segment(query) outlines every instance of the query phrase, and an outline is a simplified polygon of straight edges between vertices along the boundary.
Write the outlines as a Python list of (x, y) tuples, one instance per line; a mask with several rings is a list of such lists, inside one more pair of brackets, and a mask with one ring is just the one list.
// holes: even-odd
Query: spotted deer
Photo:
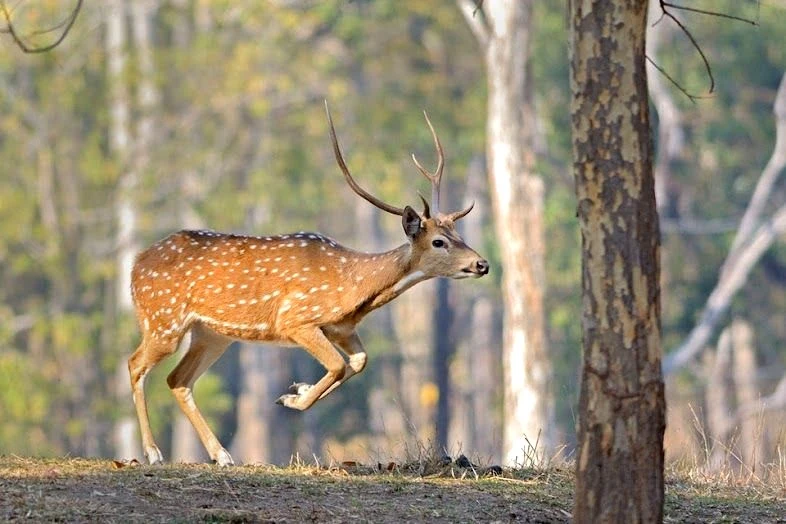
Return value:
[(233, 459), (211, 430), (193, 400), (192, 389), (196, 380), (222, 355), (232, 341), (239, 340), (301, 346), (326, 368), (326, 373), (315, 385), (295, 383), (276, 402), (296, 410), (306, 410), (366, 367), (367, 356), (355, 328), (368, 313), (388, 303), (413, 285), (433, 277), (463, 278), (487, 275), (490, 264), (463, 242), (455, 228), (455, 223), (474, 207), (443, 215), (439, 208), (440, 184), (444, 163), (443, 148), (426, 113), (426, 119), (437, 150), (438, 164), (434, 174), (424, 169), (413, 154), (414, 165), (432, 184), (431, 207), (421, 195), (424, 208), (421, 214), (409, 206), (401, 208), (385, 203), (357, 185), (346, 165), (339, 146), (329, 109), (325, 104), (334, 155), (349, 187), (359, 196), (388, 213), (401, 216), (407, 243), (383, 253), (359, 252), (343, 246), (322, 234), (303, 232), (273, 236), (249, 236), (203, 231), (180, 231), (162, 239), (138, 255), (132, 271), (132, 294), (143, 339), (127, 363), (146, 458), (152, 465), (164, 460), (150, 429), (144, 390), (145, 377), (161, 360), (174, 353), (186, 332), (191, 334), (189, 349), (166, 379), (180, 407), (192, 423), (212, 460), (222, 466), (233, 465)]

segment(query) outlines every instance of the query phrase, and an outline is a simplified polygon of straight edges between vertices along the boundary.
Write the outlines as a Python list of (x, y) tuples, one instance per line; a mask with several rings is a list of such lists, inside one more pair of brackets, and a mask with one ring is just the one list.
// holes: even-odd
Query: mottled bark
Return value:
[(663, 517), (663, 435), (665, 427), (665, 405), (661, 366), (658, 216), (656, 210), (645, 61), (647, 0), (606, 1), (573, 0), (571, 13), (572, 33), (571, 49), (572, 119), (574, 168), (582, 242), (583, 344), (584, 352), (579, 406), (576, 499), (574, 517), (576, 522), (661, 522)]

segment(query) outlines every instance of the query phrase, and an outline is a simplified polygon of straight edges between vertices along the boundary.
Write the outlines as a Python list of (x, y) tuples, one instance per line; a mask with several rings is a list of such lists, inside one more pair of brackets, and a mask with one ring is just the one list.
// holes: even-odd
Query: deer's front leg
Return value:
[(290, 408), (300, 410), (308, 409), (329, 389), (344, 377), (346, 369), (346, 364), (343, 357), (318, 327), (304, 327), (287, 335), (294, 342), (300, 345), (326, 368), (327, 372), (315, 385), (298, 385), (293, 393), (282, 395), (276, 402)]
[(363, 371), (367, 362), (367, 355), (364, 347), (357, 333), (353, 331), (347, 335), (340, 333), (335, 333), (326, 329), (325, 334), (332, 343), (346, 353), (349, 361), (346, 367), (344, 376), (327, 389), (319, 398), (319, 400), (323, 399), (338, 387), (355, 375)]

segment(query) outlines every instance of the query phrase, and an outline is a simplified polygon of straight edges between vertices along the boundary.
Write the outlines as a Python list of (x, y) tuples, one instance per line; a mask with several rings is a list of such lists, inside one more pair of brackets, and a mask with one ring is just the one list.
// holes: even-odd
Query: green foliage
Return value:
[[(159, 97), (151, 115), (155, 134), (135, 189), (125, 190), (119, 182), (139, 155), (122, 158), (111, 148), (111, 97), (101, 9), (84, 12), (65, 44), (45, 56), (25, 56), (7, 42), (0, 56), (0, 290), (0, 453), (87, 453), (86, 440), (105, 442), (98, 452), (109, 454), (111, 422), (131, 413), (131, 401), (121, 389), (124, 363), (138, 337), (134, 318), (117, 306), (117, 201), (129, 190), (137, 208), (139, 246), (186, 226), (195, 215), (205, 227), (260, 233), (316, 229), (358, 249), (354, 208), (361, 204), (347, 187), (332, 157), (322, 101), (328, 99), (347, 162), (361, 185), (395, 205), (418, 204), (417, 192), (429, 192), (408, 156), (413, 151), (427, 167), (435, 161), (432, 142), (421, 111), (427, 110), (447, 150), (446, 207), (459, 207), (468, 164), (485, 150), (486, 88), (481, 51), (453, 1), (384, 0), (360, 1), (329, 0), (298, 9), (285, 2), (161, 2), (153, 18), (153, 83)], [(772, 98), (786, 63), (781, 7), (761, 3), (757, 28), (727, 20), (681, 14), (712, 64), (717, 93), (694, 104), (671, 88), (684, 116), (689, 147), (675, 174), (683, 217), (733, 219), (740, 215), (773, 144)], [(550, 351), (554, 358), (561, 425), (571, 432), (581, 333), (580, 239), (576, 223), (570, 155), (570, 99), (564, 2), (535, 2), (532, 61), (538, 129), (542, 140), (536, 166), (546, 185), (547, 316)], [(687, 334), (713, 283), (732, 236), (664, 235), (664, 342), (669, 349)], [(763, 345), (781, 348), (786, 328), (775, 311), (783, 311), (784, 248), (777, 246), (733, 307), (755, 321)], [(677, 32), (658, 55), (657, 62), (693, 94), (708, 85), (701, 61), (686, 38)], [(231, 410), (230, 383), (213, 373), (199, 381), (196, 399), (210, 420), (217, 423)], [(169, 430), (175, 406), (164, 379), (174, 358), (149, 378), (151, 414), (156, 431)], [(129, 97), (132, 144), (143, 109), (137, 98), (145, 79), (132, 38), (122, 79)], [(496, 297), (501, 270), (492, 226), (485, 223), (481, 250), (492, 260), (492, 276), (475, 286)], [(364, 396), (376, 376), (369, 372), (346, 386), (355, 419), (366, 420)], [(373, 358), (397, 358), (393, 341), (371, 328), (362, 333)], [(391, 247), (403, 241), (398, 219), (382, 218), (383, 244)], [(750, 4), (731, 1), (709, 7), (751, 17)], [(783, 365), (784, 351), (770, 348), (765, 360)], [(332, 408), (324, 409), (324, 423), (344, 424)], [(478, 195), (478, 206), (489, 210), (489, 195)], [(348, 437), (350, 423), (336, 429)]]

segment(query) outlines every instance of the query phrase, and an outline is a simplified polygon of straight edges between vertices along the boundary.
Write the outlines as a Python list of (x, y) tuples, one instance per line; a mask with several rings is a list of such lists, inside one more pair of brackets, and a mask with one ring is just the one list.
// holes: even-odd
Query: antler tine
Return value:
[(329, 125), (329, 130), (335, 156), (337, 162), (348, 184), (354, 192), (366, 200), (373, 205), (389, 213), (401, 216), (404, 214), (404, 209), (390, 205), (375, 197), (358, 185), (352, 177), (342, 155), (337, 139), (332, 119), (328, 105), (327, 100), (325, 100), (325, 108)]
[(430, 180), (432, 187), (432, 205), (435, 215), (439, 213), (440, 190), (440, 186), (444, 165), (444, 154), (441, 143), (430, 120), (426, 111), (424, 109), (424, 115), (429, 128), (433, 137), (438, 157), (438, 164), (436, 170), (433, 174), (423, 168), (413, 153), (412, 156), (413, 161), (418, 169), (424, 176)]
[(473, 200), (468, 207), (461, 211), (453, 212), (448, 215), (448, 219), (454, 222), (462, 218), (468, 214), (473, 208), (475, 203)]

